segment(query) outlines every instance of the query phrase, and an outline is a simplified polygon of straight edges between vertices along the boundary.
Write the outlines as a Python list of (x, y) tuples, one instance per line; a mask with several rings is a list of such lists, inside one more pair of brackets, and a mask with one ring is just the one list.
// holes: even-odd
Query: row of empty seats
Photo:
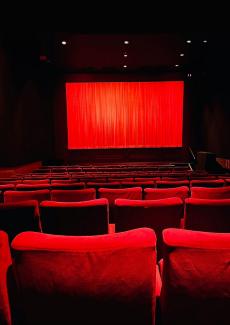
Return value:
[(95, 236), (62, 236), (30, 232), (25, 232), (18, 235), (9, 246), (6, 233), (0, 231), (0, 323), (6, 325), (77, 324), (84, 324), (91, 325), (95, 324), (108, 325), (122, 324), (139, 325), (161, 325), (188, 324), (230, 325), (230, 234), (220, 234), (174, 229), (167, 229), (163, 231), (163, 239), (164, 251), (163, 259), (159, 262), (160, 272), (156, 260), (156, 237), (153, 230), (146, 228), (140, 228), (133, 230), (114, 234)]

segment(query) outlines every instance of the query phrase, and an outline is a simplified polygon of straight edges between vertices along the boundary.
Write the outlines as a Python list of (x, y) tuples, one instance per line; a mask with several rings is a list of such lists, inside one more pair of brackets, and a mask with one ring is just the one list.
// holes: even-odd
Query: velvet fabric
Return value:
[(230, 319), (230, 234), (220, 234), (187, 230), (171, 229), (163, 230), (163, 237), (165, 248), (161, 295), (161, 305), (163, 325), (170, 325), (174, 324), (181, 325), (202, 325), (206, 324), (211, 325), (230, 325)]
[(162, 180), (163, 181), (156, 181), (156, 187), (159, 188), (167, 188), (178, 187), (185, 186), (189, 187), (189, 182), (188, 180), (172, 181), (174, 180), (170, 181), (166, 181)]
[(181, 198), (183, 200), (188, 197), (189, 197), (189, 188), (186, 186), (179, 186), (181, 187), (169, 188), (145, 188), (144, 191), (144, 200), (154, 200), (166, 198), (177, 197)]
[(70, 201), (75, 202), (92, 200), (96, 199), (96, 190), (92, 188), (87, 188), (89, 189), (73, 190), (51, 190), (51, 201), (72, 202)]
[(124, 231), (136, 228), (143, 227), (147, 227), (151, 228), (155, 231), (157, 238), (157, 257), (159, 260), (162, 256), (162, 230), (166, 228), (173, 227), (180, 227), (180, 221), (183, 216), (184, 207), (183, 202), (180, 198), (165, 198), (167, 199), (155, 200), (135, 200), (117, 199), (115, 202), (115, 212), (114, 216), (115, 226), (116, 232)]
[(25, 201), (30, 200), (37, 200), (39, 204), (42, 201), (51, 199), (50, 198), (50, 191), (48, 190), (39, 190), (35, 191), (6, 191), (4, 194), (4, 203), (9, 203)]
[(12, 247), (15, 257), (13, 264), (19, 289), (22, 314), (26, 325), (56, 324), (107, 325), (124, 324), (129, 325), (153, 325), (155, 317), (156, 267), (155, 236), (152, 230), (143, 228), (117, 234), (80, 237), (49, 235), (30, 232), (20, 234), (13, 240)]
[(230, 199), (230, 187), (225, 186), (227, 187), (213, 188), (196, 187), (192, 187), (191, 190), (191, 196), (192, 198), (203, 199)]
[(214, 232), (230, 232), (230, 199), (223, 199), (219, 200), (211, 199), (202, 199), (188, 198), (185, 202), (185, 211), (184, 228), (194, 230)]
[(11, 264), (11, 256), (9, 244), (7, 235), (4, 231), (0, 231), (0, 324), (3, 325), (12, 325), (12, 321), (11, 314), (9, 299), (7, 284), (7, 276), (8, 270)]
[(97, 199), (95, 200), (86, 201), (78, 202), (65, 202), (45, 201), (41, 203), (40, 208), (40, 214), (42, 230), (43, 232), (52, 234), (73, 235), (91, 235), (104, 234), (108, 233), (108, 201), (105, 199)]
[(220, 179), (216, 180), (210, 180), (206, 179), (208, 180), (194, 180), (190, 181), (190, 186), (192, 187), (196, 186), (194, 187), (223, 187), (224, 185), (224, 180)]

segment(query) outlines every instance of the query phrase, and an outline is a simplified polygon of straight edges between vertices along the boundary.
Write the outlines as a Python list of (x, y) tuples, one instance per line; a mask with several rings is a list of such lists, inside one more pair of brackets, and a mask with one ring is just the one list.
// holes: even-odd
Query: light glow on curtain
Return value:
[(184, 84), (182, 81), (168, 82), (104, 82), (82, 83), (66, 83), (67, 116), (68, 138), (68, 149), (105, 148), (172, 147), (182, 147), (183, 102)]

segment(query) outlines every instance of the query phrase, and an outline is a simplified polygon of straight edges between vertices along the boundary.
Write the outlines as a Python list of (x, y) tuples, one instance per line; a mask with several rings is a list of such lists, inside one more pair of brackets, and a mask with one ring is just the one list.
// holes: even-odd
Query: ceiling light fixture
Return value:
[(189, 44), (193, 42), (189, 39), (185, 41)]
[(179, 67), (179, 64), (176, 64), (173, 66), (178, 67)]
[(191, 78), (193, 76), (191, 75), (193, 74), (189, 73), (188, 72), (187, 77)]
[(203, 39), (203, 43), (207, 43), (207, 42), (206, 38), (204, 41)]
[(127, 68), (127, 65), (123, 65), (124, 68)]
[(183, 57), (184, 55), (184, 53), (180, 53), (180, 56)]
[(62, 45), (66, 45), (68, 43), (66, 41), (62, 41), (61, 43)]
[(129, 42), (127, 39), (125, 42), (124, 40), (124, 44), (127, 44), (125, 45), (129, 44)]
[(124, 56), (125, 57), (127, 57), (129, 55), (125, 53)]

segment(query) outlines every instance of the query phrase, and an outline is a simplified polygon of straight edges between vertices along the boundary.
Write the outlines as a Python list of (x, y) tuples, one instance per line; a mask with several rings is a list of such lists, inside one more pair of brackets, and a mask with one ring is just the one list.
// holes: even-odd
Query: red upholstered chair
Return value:
[(85, 187), (85, 183), (83, 182), (78, 182), (66, 184), (67, 183), (57, 183), (53, 181), (52, 180), (51, 189), (56, 190), (54, 189), (59, 190), (69, 190), (84, 189)]
[(11, 191), (15, 189), (15, 185), (13, 184), (7, 184), (1, 185), (0, 183), (0, 203), (3, 202), (4, 202), (4, 192), (7, 191)]
[(126, 182), (128, 181), (124, 182), (121, 182), (121, 187), (125, 188), (136, 187), (143, 187), (141, 188), (149, 187), (153, 187), (155, 186), (155, 182), (150, 180), (151, 181), (140, 181)]
[(116, 199), (120, 198), (132, 200), (141, 200), (142, 198), (142, 188), (140, 187), (134, 187), (132, 188), (115, 189), (103, 188), (99, 188), (98, 191), (98, 197), (101, 198), (105, 198), (108, 200), (110, 208), (109, 211), (109, 223), (114, 223), (114, 204)]
[(117, 199), (115, 202), (115, 211), (114, 216), (115, 228), (116, 232), (119, 232), (141, 227), (147, 227), (152, 228), (156, 232), (157, 238), (157, 256), (159, 260), (162, 256), (162, 230), (166, 228), (173, 227), (180, 227), (180, 221), (183, 216), (184, 206), (183, 201), (179, 198), (166, 198), (168, 199), (154, 200), (135, 200)]
[(176, 187), (187, 186), (187, 187), (189, 186), (189, 182), (188, 180), (174, 181), (165, 181), (161, 180), (163, 181), (156, 181), (156, 187), (159, 188), (169, 188)]
[(12, 320), (11, 315), (9, 298), (8, 291), (7, 280), (8, 274), (8, 270), (12, 263), (10, 249), (7, 235), (4, 231), (0, 231), (0, 324), (3, 325), (12, 325)]
[(162, 320), (164, 325), (180, 324), (193, 325), (203, 324), (214, 325), (230, 325), (230, 319), (230, 234), (221, 234), (178, 229), (168, 229), (163, 231), (163, 239), (165, 247), (163, 272), (162, 281), (161, 300)]
[(108, 201), (104, 199), (94, 200), (79, 202), (65, 202), (45, 201), (41, 203), (40, 208), (40, 214), (42, 230), (43, 232), (52, 234), (73, 235), (91, 235), (104, 234), (108, 233)]
[(93, 236), (60, 236), (29, 232), (22, 233), (15, 238), (12, 244), (14, 256), (13, 266), (18, 284), (20, 304), (27, 325), (55, 324), (114, 325), (122, 324), (129, 325), (154, 325), (155, 314), (156, 268), (155, 235), (153, 230), (143, 228), (117, 234)]
[(50, 183), (49, 179), (40, 179), (36, 180), (32, 179), (24, 179), (22, 183), (23, 184), (29, 184), (33, 185), (40, 184), (50, 184)]
[(0, 229), (1, 229), (8, 233), (9, 239), (11, 240), (19, 233), (25, 231), (40, 231), (39, 218), (39, 212), (38, 205), (37, 201), (30, 200), (32, 201), (17, 202), (15, 203), (4, 203), (0, 204)]
[(223, 187), (225, 183), (224, 180), (220, 179), (215, 180), (211, 180), (205, 179), (207, 180), (191, 180), (190, 183), (190, 187), (195, 187), (193, 186), (198, 187)]
[(52, 201), (69, 202), (75, 202), (92, 200), (96, 199), (96, 190), (93, 188), (86, 188), (88, 189), (74, 190), (51, 190), (51, 199)]
[(192, 198), (207, 199), (230, 199), (230, 187), (225, 186), (227, 187), (213, 188), (196, 187), (192, 187), (191, 190), (191, 196)]
[(18, 202), (30, 200), (36, 200), (40, 203), (42, 201), (51, 199), (50, 198), (50, 191), (48, 190), (39, 190), (35, 191), (6, 191), (4, 194), (4, 202), (7, 203)]
[(187, 229), (206, 231), (213, 232), (230, 232), (230, 199), (223, 199), (219, 200), (211, 199), (200, 199), (190, 198), (186, 199), (185, 210), (186, 211), (185, 216), (184, 227)]
[(50, 188), (50, 184), (48, 183), (40, 183), (42, 184), (38, 183), (39, 184), (35, 183), (33, 184), (17, 184), (15, 188), (18, 191), (32, 191), (48, 189)]
[(144, 189), (144, 200), (154, 200), (167, 198), (174, 197), (179, 197), (183, 200), (188, 197), (189, 197), (189, 188), (186, 186), (179, 186), (181, 187), (169, 188), (148, 188)]

